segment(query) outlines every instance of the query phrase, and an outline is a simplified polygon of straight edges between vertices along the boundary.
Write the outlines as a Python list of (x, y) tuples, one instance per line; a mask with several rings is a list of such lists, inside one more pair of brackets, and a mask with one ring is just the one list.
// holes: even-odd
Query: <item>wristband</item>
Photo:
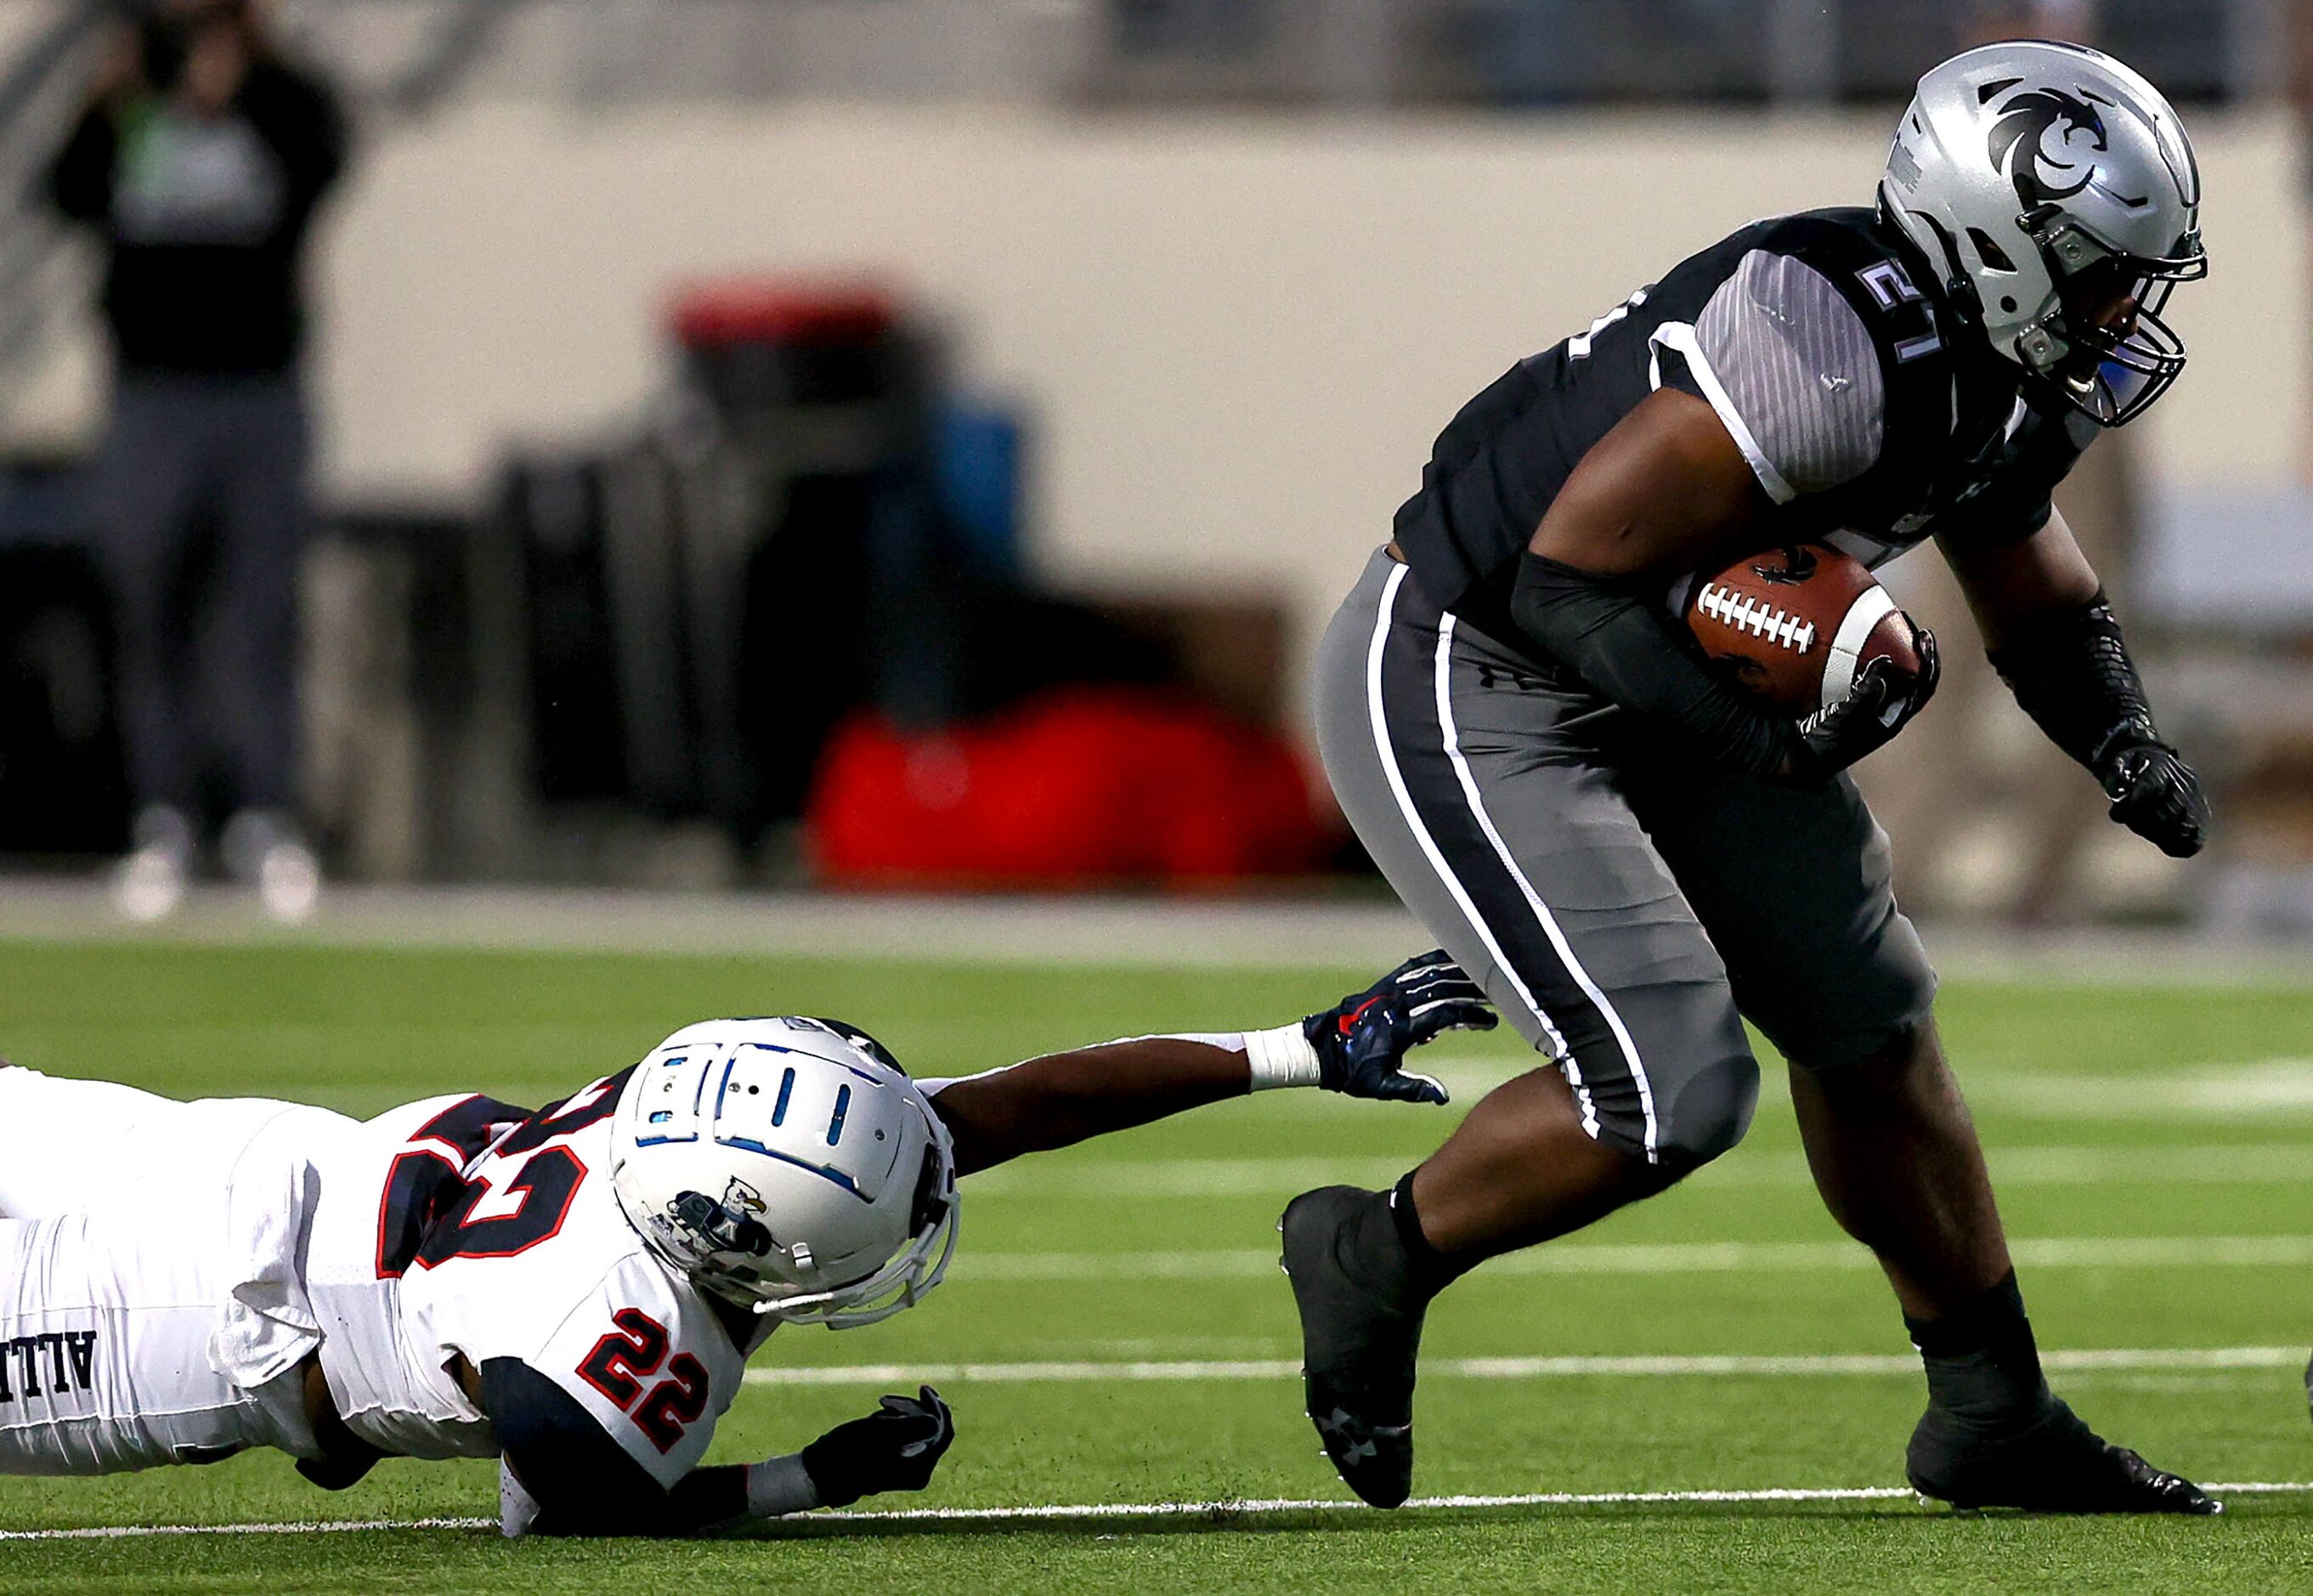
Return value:
[(1265, 1030), (1243, 1034), (1249, 1068), (1251, 1090), (1259, 1091), (1290, 1087), (1314, 1087), (1321, 1084), (1321, 1067), (1317, 1054), (1306, 1036), (1301, 1025), (1297, 1023)]
[(821, 1497), (799, 1454), (790, 1454), (749, 1466), (746, 1470), (746, 1501), (749, 1516), (759, 1518), (775, 1518), (821, 1506)]

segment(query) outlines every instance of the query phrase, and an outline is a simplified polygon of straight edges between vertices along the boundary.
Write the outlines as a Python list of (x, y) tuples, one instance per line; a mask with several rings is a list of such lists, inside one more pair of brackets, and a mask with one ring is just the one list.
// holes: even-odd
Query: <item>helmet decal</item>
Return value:
[(769, 1228), (756, 1216), (765, 1211), (765, 1204), (751, 1187), (734, 1177), (729, 1182), (724, 1200), (719, 1203), (699, 1191), (686, 1190), (679, 1194), (672, 1207), (672, 1220), (709, 1250), (738, 1253), (758, 1257), (768, 1255), (776, 1245)]
[(2109, 139), (2099, 112), (2086, 101), (2055, 88), (2034, 88), (2019, 93), (2002, 105), (1990, 132), (1988, 154), (1992, 167), (2009, 177), (2026, 212), (2082, 193), (2098, 176), (2095, 156), (2109, 152)]

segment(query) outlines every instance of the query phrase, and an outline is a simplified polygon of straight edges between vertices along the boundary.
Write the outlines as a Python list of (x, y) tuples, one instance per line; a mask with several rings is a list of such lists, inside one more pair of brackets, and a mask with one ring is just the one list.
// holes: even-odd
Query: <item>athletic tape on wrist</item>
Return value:
[(1322, 1083), (1319, 1058), (1297, 1023), (1244, 1035), (1253, 1091), (1290, 1087), (1314, 1087)]

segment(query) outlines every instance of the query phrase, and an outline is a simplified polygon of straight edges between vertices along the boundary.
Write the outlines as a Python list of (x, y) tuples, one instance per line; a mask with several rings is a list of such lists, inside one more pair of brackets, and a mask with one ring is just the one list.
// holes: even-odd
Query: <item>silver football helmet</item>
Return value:
[(832, 1021), (788, 1017), (708, 1021), (676, 1031), (638, 1064), (621, 1094), (612, 1127), (611, 1184), (623, 1213), (655, 1255), (703, 1288), (782, 1320), (848, 1327), (875, 1322), (917, 1302), (942, 1279), (955, 1243), (957, 1200), (951, 1136), (926, 1097), (872, 1037)]
[(1998, 354), (2056, 384), (2076, 407), (2103, 426), (2116, 426), (2141, 413), (2168, 387), (2185, 365), (2185, 345), (2159, 317), (2174, 284), (2204, 277), (2207, 264), (2199, 229), (2200, 181), (2193, 149), (2173, 108), (2148, 81), (2117, 60), (2075, 44), (2019, 40), (1991, 45), (1958, 55), (1925, 75), (1898, 126), (1879, 192), (1880, 207), (1937, 269), (1956, 311), (1977, 323)]

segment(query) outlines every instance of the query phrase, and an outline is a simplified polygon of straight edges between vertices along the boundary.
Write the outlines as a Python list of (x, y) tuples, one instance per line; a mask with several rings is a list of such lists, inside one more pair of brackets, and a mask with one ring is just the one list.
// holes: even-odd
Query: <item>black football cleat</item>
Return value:
[(1932, 1406), (1922, 1418), (1906, 1450), (1907, 1478), (1916, 1492), (1961, 1509), (2005, 1508), (2051, 1513), (2172, 1513), (2204, 1516), (2222, 1512), (2222, 1503), (2182, 1477), (2154, 1468), (2133, 1451), (2111, 1444), (2095, 1433), (2059, 1398), (2050, 1396), (2041, 1415), (2020, 1430), (1992, 1435)]
[(1405, 1282), (1367, 1283), (1353, 1275), (1342, 1260), (1342, 1243), (1352, 1223), (1394, 1223), (1386, 1211), (1374, 1212), (1385, 1195), (1350, 1186), (1329, 1186), (1304, 1194), (1288, 1204), (1280, 1221), (1282, 1264), (1294, 1292), (1303, 1332), (1306, 1408), (1340, 1477), (1367, 1503), (1380, 1508), (1396, 1508), (1410, 1495), (1413, 1458), (1412, 1405), (1424, 1309)]

